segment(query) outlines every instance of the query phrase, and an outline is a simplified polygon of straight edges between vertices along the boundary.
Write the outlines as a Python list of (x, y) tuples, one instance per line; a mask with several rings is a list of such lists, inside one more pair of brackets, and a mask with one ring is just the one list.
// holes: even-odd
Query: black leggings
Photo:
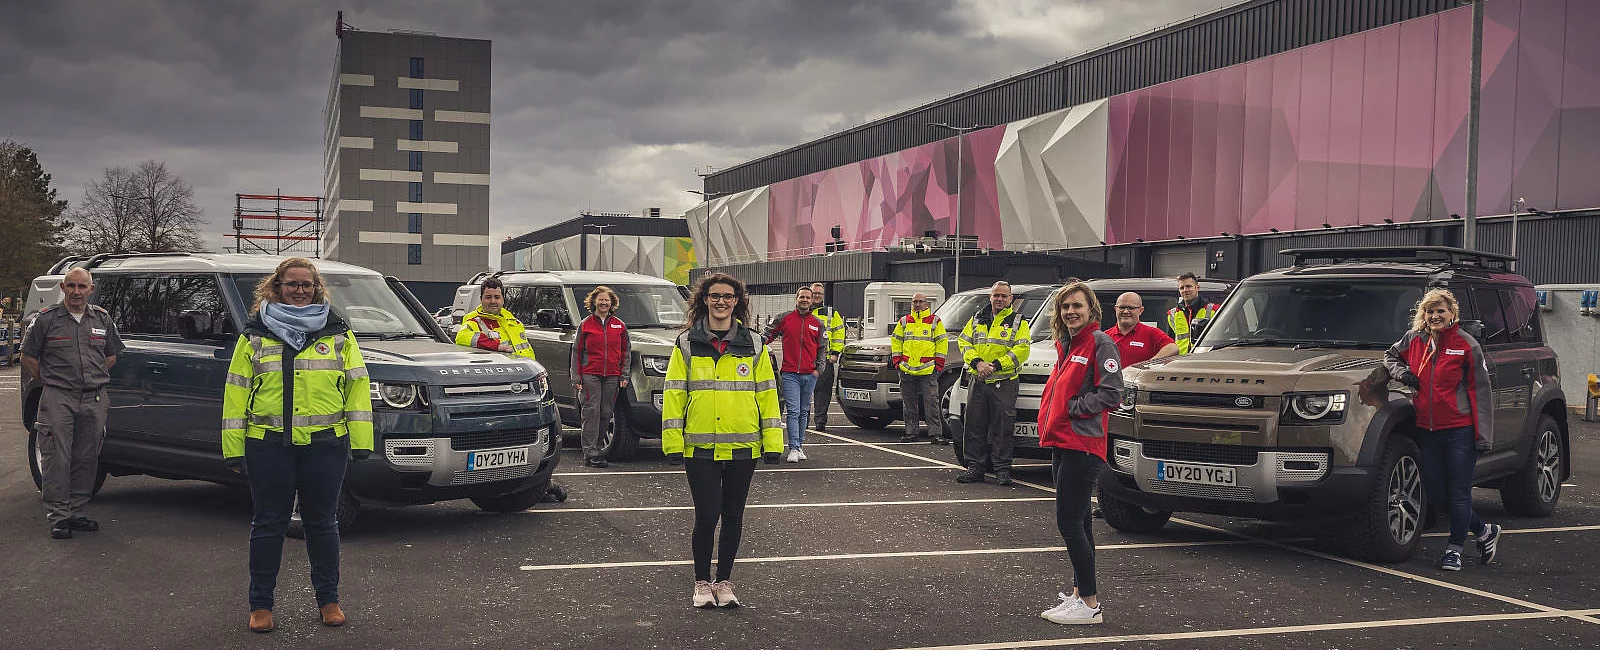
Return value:
[(1056, 492), (1056, 516), (1058, 529), (1066, 545), (1073, 568), (1076, 586), (1080, 597), (1097, 596), (1095, 569), (1095, 549), (1092, 532), (1092, 514), (1090, 498), (1097, 484), (1100, 473), (1105, 464), (1099, 457), (1077, 450), (1053, 449), (1052, 469)]
[(709, 581), (714, 538), (719, 517), (722, 525), (716, 580), (721, 581), (729, 579), (742, 534), (742, 518), (757, 461), (753, 459), (716, 461), (704, 458), (687, 457), (683, 460), (695, 509), (695, 524), (692, 537), (695, 577), (696, 581)]

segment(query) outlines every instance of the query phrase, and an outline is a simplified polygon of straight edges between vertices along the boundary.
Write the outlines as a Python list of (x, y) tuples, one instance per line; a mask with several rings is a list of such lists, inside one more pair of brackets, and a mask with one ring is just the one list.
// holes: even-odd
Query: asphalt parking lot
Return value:
[(1492, 491), (1477, 491), (1477, 506), (1485, 518), (1507, 526), (1499, 562), (1449, 575), (1432, 568), (1445, 532), (1435, 528), (1412, 561), (1375, 567), (1331, 555), (1296, 529), (1217, 517), (1179, 516), (1159, 535), (1124, 535), (1096, 522), (1104, 625), (1060, 627), (1037, 617), (1071, 581), (1067, 556), (1055, 528), (1048, 467), (1037, 461), (1019, 461), (1018, 486), (957, 485), (948, 447), (897, 443), (899, 433), (835, 426), (809, 437), (808, 463), (761, 467), (751, 495), (740, 562), (732, 577), (746, 606), (737, 610), (693, 610), (689, 605), (690, 500), (680, 470), (666, 466), (656, 448), (603, 470), (581, 468), (577, 449), (566, 449), (557, 481), (569, 489), (569, 500), (513, 515), (486, 515), (466, 502), (368, 512), (344, 542), (342, 600), (351, 623), (335, 630), (318, 625), (302, 543), (290, 539), (279, 587), (278, 630), (267, 636), (245, 631), (246, 548), (250, 511), (247, 493), (204, 483), (139, 477), (112, 478), (90, 508), (104, 529), (66, 541), (50, 540), (25, 460), (26, 434), (19, 420), (14, 369), (0, 374), (0, 646), (21, 648), (321, 647), (646, 648), (1011, 648), (1015, 647), (1246, 648), (1597, 647), (1600, 638), (1600, 426), (1573, 418), (1575, 471), (1554, 517), (1512, 519)]

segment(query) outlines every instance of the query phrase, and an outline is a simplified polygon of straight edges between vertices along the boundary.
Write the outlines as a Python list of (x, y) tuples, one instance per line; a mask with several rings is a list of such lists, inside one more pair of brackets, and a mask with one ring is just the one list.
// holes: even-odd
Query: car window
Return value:
[(1471, 309), (1469, 313), (1462, 313), (1462, 320), (1476, 319), (1483, 323), (1483, 340), (1479, 342), (1485, 345), (1497, 345), (1511, 342), (1505, 312), (1500, 300), (1499, 291), (1493, 287), (1475, 286), (1470, 289), (1471, 307), (1461, 306), (1464, 311)]
[(1542, 344), (1543, 338), (1538, 316), (1537, 293), (1532, 287), (1524, 286), (1499, 290), (1502, 305), (1506, 313), (1511, 339), (1516, 342), (1538, 345)]
[[(359, 335), (388, 336), (403, 336), (412, 335), (430, 337), (434, 336), (417, 318), (401, 298), (381, 276), (333, 274), (322, 274), (332, 309), (347, 321), (352, 331)], [(234, 285), (247, 306), (253, 304), (255, 288), (265, 274), (239, 274), (233, 276)]]
[(1385, 347), (1403, 336), (1411, 321), (1410, 313), (1425, 289), (1419, 284), (1379, 281), (1331, 281), (1274, 281), (1248, 282), (1236, 289), (1212, 324), (1206, 328), (1200, 345), (1207, 348), (1247, 341), (1269, 341), (1286, 344), (1341, 343), (1374, 347)]
[[(1163, 289), (1159, 291), (1136, 291), (1140, 296), (1145, 308), (1140, 322), (1154, 326), (1171, 336), (1171, 329), (1166, 317), (1167, 312), (1178, 305), (1179, 298), (1175, 293)], [(1052, 336), (1051, 331), (1053, 316), (1048, 307), (1053, 301), (1053, 291), (1050, 295), (1041, 297), (1036, 303), (1034, 319), (1030, 323), (1030, 332), (1034, 341), (1041, 341)], [(1096, 298), (1102, 307), (1101, 329), (1105, 330), (1115, 326), (1115, 301), (1124, 291), (1105, 290), (1096, 292)], [(1202, 291), (1201, 300), (1210, 303), (1219, 303), (1226, 294)]]
[[(619, 304), (616, 308), (616, 316), (631, 327), (680, 327), (686, 318), (687, 303), (675, 286), (615, 284), (607, 286), (617, 294)], [(589, 313), (584, 304), (585, 299), (598, 284), (574, 284), (569, 286), (575, 302), (585, 317)]]
[(111, 313), (120, 333), (134, 335), (165, 336), (180, 336), (179, 318), (187, 311), (199, 311), (215, 319), (224, 316), (225, 308), (215, 276), (208, 274), (148, 275), (114, 275), (106, 274), (95, 280), (97, 290), (91, 300)]
[(981, 309), (987, 307), (989, 303), (987, 294), (971, 293), (973, 294), (961, 294), (951, 297), (938, 307), (936, 314), (939, 318), (948, 332), (960, 332), (968, 321)]

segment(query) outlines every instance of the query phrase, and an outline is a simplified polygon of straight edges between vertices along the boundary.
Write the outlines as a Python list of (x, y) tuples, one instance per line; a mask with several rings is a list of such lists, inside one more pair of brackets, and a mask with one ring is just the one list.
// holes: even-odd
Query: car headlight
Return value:
[(1122, 393), (1119, 410), (1126, 411), (1132, 411), (1135, 407), (1137, 399), (1138, 389), (1138, 385), (1134, 383), (1125, 383)]
[(404, 383), (390, 383), (370, 382), (370, 389), (372, 401), (375, 406), (380, 404), (388, 408), (402, 410), (427, 407), (425, 391), (419, 385)]
[(1289, 393), (1284, 395), (1284, 409), (1281, 420), (1286, 424), (1335, 424), (1343, 421), (1348, 407), (1348, 392), (1315, 392), (1313, 393)]
[(549, 377), (548, 372), (541, 372), (535, 376), (531, 383), (530, 398), (534, 401), (543, 401), (549, 394)]
[(670, 357), (664, 356), (641, 356), (641, 362), (646, 374), (654, 376), (665, 376), (670, 362)]

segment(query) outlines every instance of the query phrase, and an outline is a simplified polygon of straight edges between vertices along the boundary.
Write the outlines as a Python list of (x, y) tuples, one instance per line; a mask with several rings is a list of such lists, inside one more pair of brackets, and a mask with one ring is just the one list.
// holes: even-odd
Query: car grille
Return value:
[(1151, 391), (1148, 398), (1151, 405), (1159, 405), (1225, 408), (1232, 409), (1260, 409), (1264, 401), (1264, 396), (1254, 395), (1237, 395)]
[(505, 430), (478, 432), (453, 435), (450, 440), (452, 450), (463, 451), (534, 445), (540, 438), (540, 429), (513, 429)]
[(1049, 374), (1037, 374), (1019, 373), (1018, 377), (1020, 382), (1021, 383), (1038, 384), (1042, 385), (1047, 383), (1049, 378)]
[(878, 388), (877, 382), (866, 380), (839, 378), (839, 386), (846, 388), (866, 390), (874, 390)]
[(458, 471), (453, 473), (451, 484), (456, 485), (470, 484), (523, 478), (533, 475), (540, 466), (534, 462), (527, 465), (470, 471)]
[(1253, 491), (1250, 487), (1230, 486), (1219, 486), (1162, 481), (1152, 481), (1149, 487), (1149, 491), (1154, 493), (1196, 498), (1236, 501), (1253, 501)]
[(1249, 447), (1154, 440), (1143, 441), (1143, 454), (1146, 458), (1176, 461), (1246, 466), (1256, 464), (1258, 449)]

